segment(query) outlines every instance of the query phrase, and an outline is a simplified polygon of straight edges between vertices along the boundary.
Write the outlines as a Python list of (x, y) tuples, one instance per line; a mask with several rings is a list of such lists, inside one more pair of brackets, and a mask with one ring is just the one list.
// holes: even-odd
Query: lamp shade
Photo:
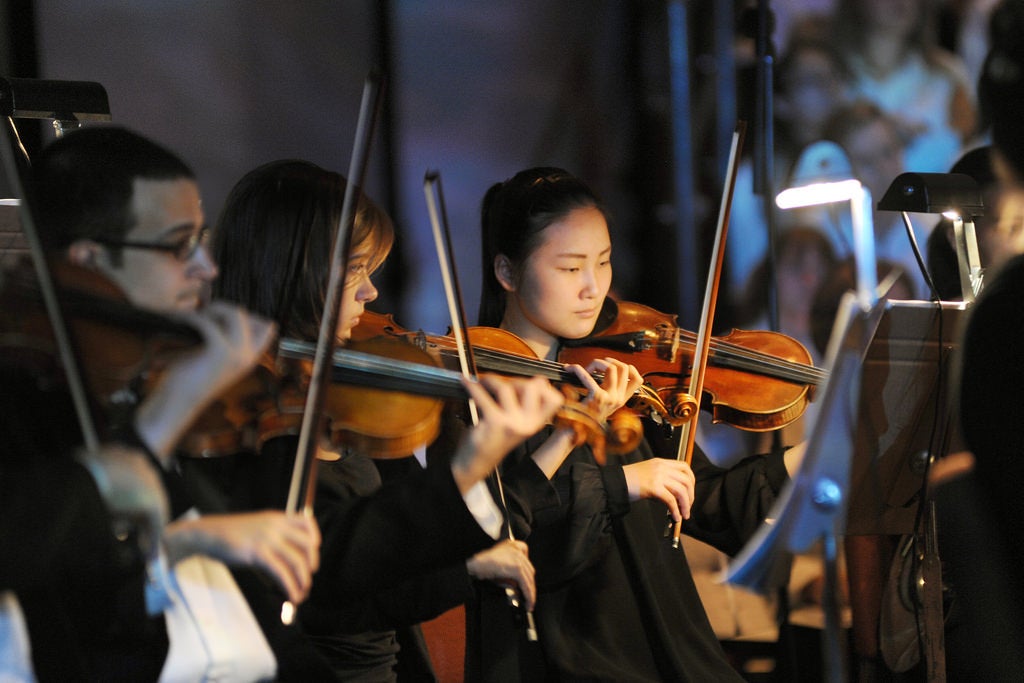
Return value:
[(111, 116), (107, 94), (103, 86), (96, 82), (47, 80), (19, 78), (0, 78), (0, 115), (16, 118), (37, 118), (76, 121), (111, 121)]
[(979, 216), (984, 214), (984, 207), (980, 189), (976, 181), (968, 175), (947, 173), (925, 173), (907, 172), (896, 177), (878, 203), (877, 208), (884, 211), (899, 211), (915, 213), (939, 213), (954, 211), (964, 216)]

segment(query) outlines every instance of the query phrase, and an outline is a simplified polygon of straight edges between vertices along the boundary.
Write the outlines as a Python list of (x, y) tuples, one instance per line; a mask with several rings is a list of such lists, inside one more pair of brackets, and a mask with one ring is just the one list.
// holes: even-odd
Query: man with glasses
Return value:
[[(236, 515), (199, 515), (175, 470), (173, 448), (203, 408), (253, 366), (273, 336), (272, 324), (224, 302), (203, 303), (217, 269), (203, 245), (206, 231), (198, 187), (192, 172), (175, 154), (123, 128), (103, 126), (76, 131), (48, 145), (34, 160), (26, 195), (42, 242), (51, 262), (64, 261), (97, 272), (118, 286), (131, 304), (146, 311), (164, 314), (192, 325), (204, 339), (201, 347), (176, 357), (136, 409), (130, 432), (112, 436), (146, 451), (162, 472), (174, 519), (162, 529), (163, 547), (176, 575), (171, 584), (171, 606), (148, 633), (133, 633), (122, 623), (99, 624), (74, 594), (76, 584), (51, 587), (58, 597), (44, 606), (46, 615), (33, 614), (36, 603), (25, 604), (36, 669), (59, 659), (53, 652), (38, 651), (45, 640), (32, 625), (55, 621), (68, 623), (86, 662), (64, 672), (86, 670), (90, 679), (126, 679), (148, 677), (154, 666), (166, 677), (188, 680), (205, 678), (213, 667), (225, 680), (300, 679), (329, 675), (312, 649), (295, 646), (302, 638), (283, 628), (268, 584), (251, 574), (228, 574), (223, 565), (257, 568), (273, 579), (282, 595), (297, 604), (305, 598), (318, 565), (319, 532), (314, 520), (270, 510)], [(61, 403), (38, 401), (23, 427), (7, 423), (21, 442), (45, 444), (46, 425), (68, 424)], [(26, 397), (40, 392), (29, 386)], [(244, 599), (235, 581), (244, 586)]]
[(107, 127), (79, 131), (50, 145), (35, 162), (33, 207), (44, 244), (49, 251), (61, 250), (69, 261), (98, 270), (118, 284), (136, 306), (160, 312), (192, 311), (198, 308), (205, 285), (218, 275), (206, 249), (200, 248), (206, 231), (198, 187), (190, 169), (170, 153), (122, 129)]
[[(173, 255), (178, 261), (187, 262), (197, 255), (201, 246), (205, 246), (209, 235), (209, 230), (207, 226), (203, 226), (197, 231), (190, 230), (186, 237), (170, 239), (166, 241), (147, 242), (130, 240), (119, 240), (102, 237), (97, 237), (96, 241), (108, 247), (145, 249), (159, 251)], [(176, 233), (180, 231), (172, 229), (166, 232)]]

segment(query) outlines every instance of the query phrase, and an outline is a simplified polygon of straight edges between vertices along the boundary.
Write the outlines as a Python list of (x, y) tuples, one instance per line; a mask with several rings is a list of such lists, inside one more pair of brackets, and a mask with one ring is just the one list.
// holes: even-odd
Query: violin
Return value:
[[(466, 400), (468, 396), (459, 373), (440, 367), (435, 357), (397, 337), (383, 337), (355, 340), (334, 352), (331, 381), (325, 395), (326, 438), (333, 448), (350, 448), (379, 459), (406, 457), (421, 445), (431, 443), (440, 433), (444, 400)], [(277, 358), (266, 357), (259, 366), (222, 396), (200, 417), (178, 447), (183, 454), (194, 457), (211, 457), (251, 450), (258, 452), (269, 439), (298, 432), (309, 380), (309, 365), (315, 351), (314, 343), (285, 338), (279, 341)], [(568, 400), (553, 418), (554, 425), (572, 429), (578, 443), (586, 442), (603, 457), (606, 448), (619, 448), (613, 438), (610, 446), (603, 423), (579, 403)]]
[[(700, 406), (710, 411), (715, 422), (723, 422), (746, 431), (763, 432), (782, 428), (800, 417), (814, 396), (816, 387), (825, 381), (828, 372), (813, 366), (810, 354), (800, 342), (784, 334), (768, 331), (734, 330), (727, 335), (712, 337), (703, 387), (705, 398)], [(564, 340), (558, 358), (561, 362), (585, 364), (594, 358), (613, 357), (635, 366), (666, 408), (662, 416), (675, 427), (685, 422), (692, 413), (692, 406), (683, 398), (692, 366), (696, 335), (678, 327), (675, 315), (666, 314), (641, 304), (606, 299), (595, 334), (576, 340)]]
[[(297, 434), (302, 421), (314, 344), (281, 339), (281, 352), (277, 358), (268, 354), (251, 373), (239, 381), (202, 414), (179, 445), (179, 450), (187, 456), (212, 457), (246, 451), (260, 452), (266, 442), (276, 437)], [(440, 388), (434, 396), (398, 391), (401, 383), (388, 375), (380, 374), (376, 378), (359, 375), (364, 381), (360, 389), (334, 381), (326, 390), (325, 405), (327, 437), (332, 446), (352, 448), (381, 459), (407, 456), (419, 445), (432, 442), (439, 433), (442, 408)], [(389, 348), (361, 343), (357, 354), (380, 353), (409, 375), (408, 365), (432, 361), (429, 357), (419, 356), (414, 348)], [(346, 356), (336, 352), (335, 364), (345, 364)]]
[[(578, 403), (583, 397), (580, 391), (584, 387), (576, 374), (566, 369), (562, 363), (540, 360), (526, 342), (515, 334), (499, 328), (478, 326), (467, 328), (466, 334), (473, 348), (477, 367), (481, 370), (512, 376), (541, 376), (562, 387), (566, 396), (575, 399), (570, 405)], [(428, 353), (445, 367), (455, 367), (457, 362), (456, 341), (450, 336), (434, 336), (410, 331), (399, 326), (392, 315), (365, 310), (352, 334), (353, 341), (390, 337), (402, 340)], [(608, 418), (606, 445), (611, 453), (625, 453), (637, 447), (643, 435), (637, 414), (630, 409), (621, 409)], [(643, 406), (650, 411), (665, 410), (651, 403), (661, 403), (658, 397), (641, 387), (640, 393), (631, 402), (631, 407)], [(594, 453), (599, 463), (604, 464), (603, 454)], [(600, 382), (603, 377), (598, 373), (594, 375)]]
[[(397, 339), (385, 337), (351, 344), (335, 352), (333, 378), (335, 385), (328, 394), (328, 417), (338, 416), (340, 425), (332, 425), (331, 433), (342, 434), (336, 441), (343, 443), (364, 443), (365, 450), (375, 457), (388, 457), (369, 434), (363, 423), (381, 422), (381, 404), (374, 405), (366, 391), (358, 391), (357, 387), (373, 387), (378, 396), (410, 394), (415, 397), (433, 397), (433, 410), (440, 412), (440, 399), (467, 400), (469, 396), (462, 383), (462, 374), (436, 366), (428, 354)], [(588, 443), (603, 459), (606, 447), (617, 453), (624, 446), (609, 438), (604, 423), (583, 405), (567, 396), (567, 400), (555, 415), (552, 422), (556, 428), (570, 428), (576, 436), (574, 443)], [(308, 358), (312, 351), (312, 345), (294, 340), (283, 340), (279, 346), (282, 356), (303, 359)], [(437, 435), (439, 425), (433, 424), (430, 438), (419, 443), (432, 441)], [(401, 356), (420, 358), (419, 362), (400, 361)], [(408, 455), (412, 450), (400, 450), (391, 457)]]
[[(563, 340), (557, 362), (538, 360), (526, 342), (500, 328), (474, 327), (467, 331), (477, 350), (477, 362), (481, 369), (513, 375), (541, 375), (556, 383), (580, 386), (577, 376), (565, 369), (564, 364), (586, 365), (596, 358), (612, 357), (635, 366), (646, 381), (627, 406), (655, 420), (678, 426), (687, 420), (693, 406), (683, 398), (692, 364), (695, 335), (678, 327), (675, 315), (664, 314), (641, 304), (606, 299), (595, 334), (578, 340)], [(713, 338), (704, 389), (710, 400), (702, 402), (715, 420), (748, 431), (769, 431), (786, 426), (801, 416), (828, 373), (812, 365), (809, 351), (795, 339), (777, 332), (733, 330), (729, 335)], [(366, 339), (383, 333), (402, 337), (442, 358), (451, 358), (455, 352), (451, 337), (427, 335), (402, 329), (391, 316), (365, 311), (353, 333), (353, 339)]]

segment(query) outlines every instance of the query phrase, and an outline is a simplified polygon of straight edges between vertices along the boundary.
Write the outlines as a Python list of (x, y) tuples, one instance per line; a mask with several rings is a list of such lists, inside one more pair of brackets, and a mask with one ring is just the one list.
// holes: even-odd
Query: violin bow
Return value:
[(319, 436), (324, 430), (323, 411), (336, 343), (336, 330), (340, 314), (341, 295), (345, 285), (346, 267), (351, 248), (350, 239), (356, 211), (357, 191), (362, 186), (367, 164), (368, 152), (380, 103), (381, 77), (375, 69), (365, 79), (355, 138), (340, 218), (332, 249), (331, 264), (323, 311), (304, 410), (286, 508), (287, 512), (312, 516), (316, 486), (316, 452)]
[[(73, 349), (68, 326), (59, 302), (54, 283), (30, 207), (12, 145), (6, 140), (0, 143), (0, 155), (12, 192), (21, 199), (18, 206), (19, 219), (38, 281), (41, 294), (63, 367), (70, 395), (87, 453), (97, 455), (100, 449), (99, 437), (90, 407), (77, 357)], [(160, 614), (170, 603), (169, 572), (165, 555), (159, 543), (154, 543), (152, 551), (146, 559), (146, 582), (145, 601), (147, 613), (154, 615)], [(7, 116), (8, 124), (16, 140), (18, 135), (12, 116)], [(160, 530), (149, 530), (157, 538)]]
[[(319, 438), (325, 427), (323, 411), (336, 343), (336, 330), (340, 313), (341, 297), (344, 287), (357, 199), (356, 192), (362, 186), (366, 168), (369, 148), (380, 103), (381, 77), (374, 69), (367, 77), (364, 84), (355, 138), (340, 218), (332, 250), (331, 267), (303, 415), (285, 511), (289, 513), (301, 513), (308, 517), (312, 517), (316, 490), (317, 467), (316, 452)], [(294, 621), (295, 607), (289, 600), (282, 603), (281, 620), (286, 626)]]
[[(471, 344), (465, 332), (467, 325), (460, 286), (454, 266), (454, 255), (439, 171), (427, 171), (424, 180), (424, 190), (436, 249), (452, 325), (452, 335), (455, 341), (463, 377), (476, 380), (477, 369)], [(498, 492), (499, 502), (505, 515), (508, 540), (514, 540), (509, 512), (500, 474), (496, 468), (492, 475)], [(511, 585), (503, 585), (509, 605), (516, 609), (522, 606), (522, 600), (518, 590)], [(527, 640), (532, 642), (538, 639), (533, 613), (525, 610)], [(469, 397), (468, 402), (471, 421), (475, 427), (479, 421), (478, 410), (473, 399)]]
[[(55, 285), (47, 263), (43, 249), (21, 180), (21, 173), (10, 144), (5, 141), (0, 147), (2, 153), (4, 169), (14, 194), (22, 198), (18, 206), (18, 214), (39, 285), (41, 293), (63, 367), (85, 447), (91, 453), (98, 453), (99, 445), (98, 433), (94, 424), (77, 358), (73, 350), (67, 325), (57, 297)], [(15, 127), (11, 117), (7, 117), (10, 127)]]
[[(746, 122), (740, 119), (733, 134), (727, 169), (726, 181), (723, 191), (704, 302), (695, 344), (688, 396), (686, 398), (688, 418), (683, 424), (676, 459), (684, 461), (689, 465), (692, 461), (693, 451), (711, 339), (711, 324), (714, 317), (721, 272), (724, 260), (725, 246), (732, 200), (736, 182), (739, 156), (746, 130)], [(672, 546), (677, 549), (680, 545), (681, 519), (674, 523)]]

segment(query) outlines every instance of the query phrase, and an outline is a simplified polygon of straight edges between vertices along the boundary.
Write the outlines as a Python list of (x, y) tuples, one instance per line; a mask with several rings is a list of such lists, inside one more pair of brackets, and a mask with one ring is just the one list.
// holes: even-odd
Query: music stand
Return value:
[(763, 592), (776, 581), (789, 553), (806, 552), (815, 542), (822, 541), (825, 578), (823, 601), (825, 628), (823, 643), (827, 681), (845, 681), (845, 671), (837, 593), (837, 538), (844, 533), (846, 503), (856, 427), (856, 407), (859, 402), (861, 364), (884, 308), (884, 302), (877, 301), (867, 309), (858, 304), (858, 296), (849, 291), (842, 299), (831, 336), (825, 364), (830, 374), (821, 397), (821, 408), (811, 428), (806, 452), (800, 469), (781, 491), (769, 519), (728, 566), (724, 580)]
[[(889, 301), (864, 360), (847, 518), (847, 536), (910, 537), (905, 556), (895, 556), (880, 577), (871, 577), (871, 567), (849, 565), (854, 585), (869, 585), (872, 578), (881, 579), (877, 595), (869, 589), (858, 596), (866, 629), (857, 631), (863, 635), (870, 630), (887, 665), (898, 671), (910, 665), (922, 650), (929, 680), (945, 680), (941, 567), (937, 549), (933, 503), (927, 497), (926, 478), (931, 461), (964, 448), (950, 397), (954, 358), (963, 319), (970, 302)], [(878, 563), (879, 557), (866, 557), (862, 561)], [(880, 631), (886, 632), (884, 637), (873, 636)]]
[(856, 261), (856, 288), (841, 298), (825, 356), (829, 376), (819, 398), (822, 407), (812, 425), (800, 469), (781, 491), (766, 521), (727, 568), (724, 580), (763, 592), (779, 582), (791, 553), (807, 551), (814, 542), (822, 542), (825, 579), (822, 601), (826, 627), (823, 642), (826, 679), (834, 682), (846, 680), (838, 604), (837, 539), (845, 529), (845, 512), (860, 385), (860, 366), (884, 307), (878, 300), (870, 191), (856, 179), (828, 177), (820, 181), (785, 189), (776, 198), (776, 204), (783, 209), (833, 203), (849, 203)]
[(918, 531), (918, 507), (930, 458), (941, 457), (961, 446), (953, 418), (949, 396), (949, 378), (961, 320), (969, 305), (964, 302), (891, 301), (885, 301), (885, 307), (875, 335), (867, 349), (863, 364), (847, 521), (847, 534), (911, 534)]
[[(817, 419), (812, 427), (802, 467), (780, 495), (772, 512), (773, 523), (764, 526), (730, 564), (725, 580), (763, 592), (775, 579), (776, 569), (788, 552), (805, 552), (815, 541), (823, 540), (826, 581), (824, 643), (829, 680), (844, 680), (835, 571), (836, 536), (847, 534), (913, 534), (922, 530), (922, 518), (919, 513), (929, 458), (947, 454), (959, 442), (947, 395), (951, 358), (960, 318), (968, 305), (962, 302), (880, 301), (871, 310), (857, 309), (849, 293), (837, 316), (826, 364), (830, 372)], [(938, 601), (925, 595), (921, 610), (941, 613), (941, 579), (929, 524), (924, 524), (929, 550), (921, 558), (925, 590), (938, 589)], [(926, 639), (930, 670), (943, 668), (941, 632)]]

